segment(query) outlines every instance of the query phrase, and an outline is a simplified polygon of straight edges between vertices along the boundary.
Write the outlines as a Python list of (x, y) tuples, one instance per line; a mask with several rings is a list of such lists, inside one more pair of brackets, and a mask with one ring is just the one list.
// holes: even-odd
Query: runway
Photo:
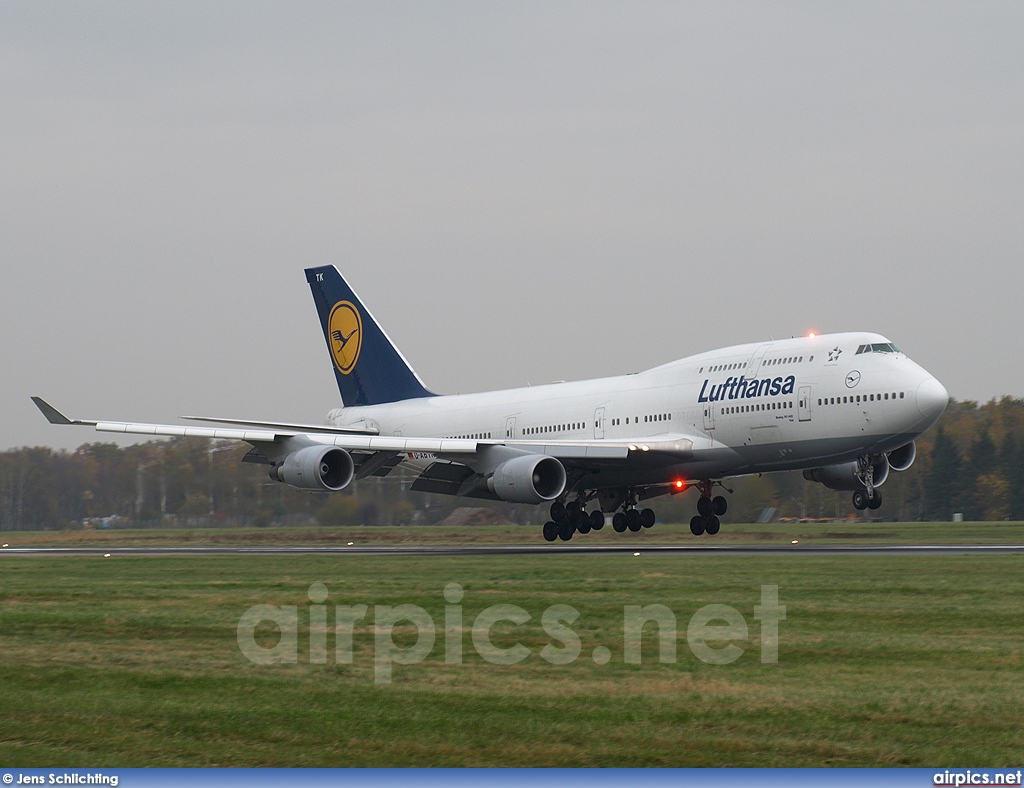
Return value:
[(925, 544), (903, 545), (666, 545), (641, 544), (593, 545), (539, 545), (442, 546), (417, 545), (403, 546), (185, 546), (93, 547), (11, 547), (0, 549), (0, 557), (63, 556), (95, 557), (134, 556), (274, 556), (289, 555), (380, 556), (616, 555), (720, 555), (803, 556), (910, 555), (991, 555), (1024, 554), (1024, 545), (943, 545)]

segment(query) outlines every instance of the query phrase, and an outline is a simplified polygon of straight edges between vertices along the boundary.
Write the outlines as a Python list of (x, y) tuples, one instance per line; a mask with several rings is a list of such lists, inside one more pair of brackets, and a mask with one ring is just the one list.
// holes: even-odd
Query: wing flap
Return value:
[(185, 420), (225, 424), (287, 431), (293, 433), (321, 433), (347, 435), (379, 435), (379, 430), (369, 428), (339, 427), (327, 425), (317, 425), (245, 420), (214, 417), (184, 416)]
[(410, 489), (414, 491), (451, 495), (456, 495), (465, 481), (475, 475), (471, 469), (461, 464), (438, 461), (428, 466), (413, 483)]

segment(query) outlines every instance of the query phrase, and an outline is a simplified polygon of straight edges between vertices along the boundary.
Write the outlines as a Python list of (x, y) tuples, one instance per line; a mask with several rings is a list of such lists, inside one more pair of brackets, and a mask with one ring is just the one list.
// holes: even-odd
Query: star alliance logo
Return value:
[(838, 361), (839, 358), (842, 352), (842, 351), (837, 345), (833, 350), (829, 351), (829, 361), (830, 363)]

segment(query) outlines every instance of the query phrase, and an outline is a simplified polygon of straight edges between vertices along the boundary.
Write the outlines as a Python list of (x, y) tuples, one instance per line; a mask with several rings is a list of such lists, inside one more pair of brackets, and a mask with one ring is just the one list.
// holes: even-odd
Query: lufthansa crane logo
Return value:
[(358, 359), (362, 342), (362, 324), (359, 310), (349, 301), (340, 301), (334, 305), (331, 311), (328, 324), (329, 341), (333, 358), (338, 371), (346, 375), (352, 371)]

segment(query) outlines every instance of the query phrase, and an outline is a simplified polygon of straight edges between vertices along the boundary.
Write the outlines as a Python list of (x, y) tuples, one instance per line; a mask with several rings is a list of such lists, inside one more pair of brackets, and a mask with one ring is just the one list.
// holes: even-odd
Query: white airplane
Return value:
[(401, 464), (418, 473), (412, 490), (528, 504), (550, 504), (550, 519), (542, 529), (548, 542), (603, 528), (607, 512), (617, 532), (654, 525), (654, 510), (636, 508), (639, 501), (696, 488), (700, 494), (690, 527), (693, 535), (717, 534), (728, 500), (713, 492), (727, 477), (802, 469), (806, 478), (833, 489), (852, 491), (854, 507), (876, 509), (882, 504), (879, 489), (891, 470), (908, 470), (916, 457), (915, 438), (939, 419), (948, 403), (947, 389), (884, 337), (870, 333), (844, 333), (759, 342), (713, 350), (630, 375), (473, 394), (439, 396), (429, 390), (334, 266), (306, 269), (344, 406), (331, 411), (324, 426), (188, 416), (189, 420), (231, 426), (206, 427), (71, 420), (37, 396), (32, 399), (52, 424), (93, 426), (97, 431), (158, 436), (185, 436), (246, 441), (254, 446), (244, 461), (269, 464), (271, 478), (303, 490), (338, 492), (360, 477), (386, 475)]

